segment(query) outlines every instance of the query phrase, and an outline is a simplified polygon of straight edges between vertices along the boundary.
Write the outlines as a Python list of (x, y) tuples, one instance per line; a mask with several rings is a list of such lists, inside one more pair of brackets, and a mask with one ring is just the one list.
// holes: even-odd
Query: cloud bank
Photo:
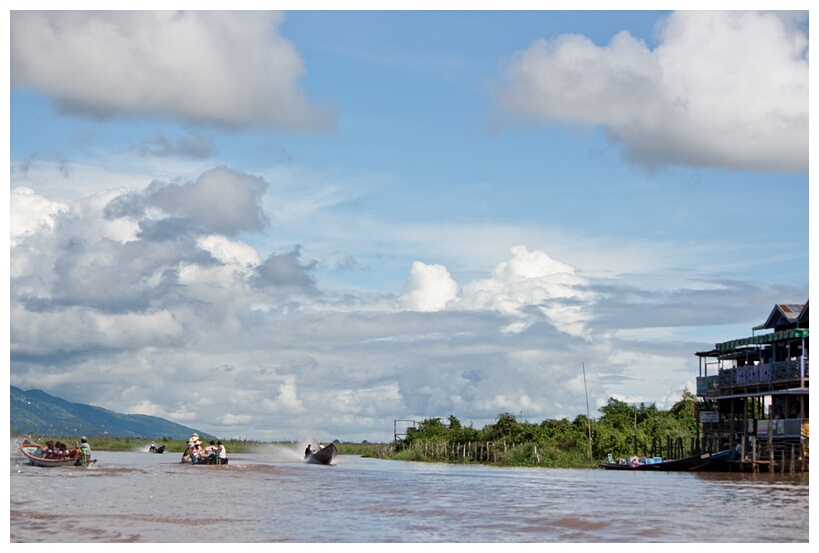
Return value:
[[(39, 388), (110, 409), (161, 416), (223, 436), (250, 436), (260, 439), (292, 439), (319, 428), (326, 438), (388, 439), (393, 420), (450, 414), (482, 427), (505, 410), (532, 420), (575, 416), (585, 411), (585, 389), (580, 370), (585, 361), (593, 407), (603, 405), (609, 396), (646, 401), (677, 394), (695, 377), (694, 355), (701, 343), (686, 337), (687, 329), (719, 314), (728, 322), (738, 316), (715, 298), (733, 294), (746, 306), (778, 302), (783, 292), (723, 281), (718, 294), (695, 281), (663, 293), (620, 281), (595, 279), (539, 250), (518, 244), (486, 275), (458, 284), (445, 266), (418, 261), (409, 264), (401, 293), (360, 294), (326, 288), (317, 277), (320, 261), (304, 257), (302, 249), (260, 252), (245, 239), (266, 230), (266, 218), (260, 208), (267, 181), (220, 165), (189, 181), (155, 181), (140, 191), (110, 190), (65, 203), (52, 201), (24, 187), (11, 192), (11, 383), (24, 389)], [(623, 393), (629, 382), (640, 382), (643, 392)], [(657, 373), (656, 366), (675, 366), (677, 371)]]

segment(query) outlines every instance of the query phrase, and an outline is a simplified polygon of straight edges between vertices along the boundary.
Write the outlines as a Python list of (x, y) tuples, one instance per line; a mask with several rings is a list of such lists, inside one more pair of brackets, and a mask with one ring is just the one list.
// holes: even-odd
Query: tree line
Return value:
[(515, 416), (507, 412), (499, 414), (495, 422), (480, 429), (464, 425), (452, 414), (447, 419), (428, 418), (407, 429), (406, 437), (396, 441), (392, 457), (401, 459), (495, 462), (510, 465), (571, 466), (587, 466), (592, 462), (608, 459), (609, 453), (615, 458), (633, 455), (659, 455), (673, 458), (689, 454), (698, 436), (696, 397), (686, 389), (680, 400), (667, 410), (658, 409), (654, 403), (634, 405), (612, 398), (599, 411), (602, 415), (590, 422), (586, 415), (578, 415), (571, 421), (567, 418), (545, 420), (539, 423), (518, 420)]

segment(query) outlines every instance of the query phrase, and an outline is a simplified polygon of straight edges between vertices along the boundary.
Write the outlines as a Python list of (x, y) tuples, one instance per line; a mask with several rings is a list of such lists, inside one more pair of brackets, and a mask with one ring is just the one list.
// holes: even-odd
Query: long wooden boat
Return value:
[(315, 464), (320, 464), (327, 465), (331, 464), (337, 454), (337, 450), (334, 444), (330, 442), (330, 444), (309, 455), (305, 455), (305, 459), (308, 463)]
[(652, 471), (692, 471), (700, 469), (708, 465), (711, 455), (710, 453), (702, 453), (675, 460), (664, 460), (661, 458), (638, 458), (636, 462), (600, 462), (599, 466), (604, 469), (609, 470)]
[(167, 446), (163, 445), (158, 447), (149, 448), (149, 452), (154, 453), (160, 454), (164, 453), (165, 447)]
[(42, 467), (73, 466), (88, 466), (95, 463), (97, 459), (88, 459), (84, 460), (80, 457), (48, 458), (44, 456), (44, 448), (32, 440), (26, 437), (20, 443), (20, 449), (31, 465)]
[(719, 452), (712, 453), (708, 464), (694, 470), (706, 472), (751, 472), (761, 469), (767, 471), (770, 464), (769, 460), (758, 460), (755, 462), (746, 457), (746, 459), (742, 460), (732, 458), (730, 450), (723, 450)]

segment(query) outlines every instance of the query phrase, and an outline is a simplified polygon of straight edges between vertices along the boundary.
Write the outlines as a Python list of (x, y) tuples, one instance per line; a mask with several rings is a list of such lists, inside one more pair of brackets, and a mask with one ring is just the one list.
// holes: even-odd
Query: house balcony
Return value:
[(751, 394), (757, 394), (768, 391), (773, 392), (794, 389), (807, 388), (809, 377), (809, 361), (804, 359), (804, 375), (802, 371), (802, 359), (790, 359), (789, 360), (719, 369), (718, 374), (704, 377), (697, 377), (697, 395), (709, 399), (718, 398), (722, 396), (746, 393)]

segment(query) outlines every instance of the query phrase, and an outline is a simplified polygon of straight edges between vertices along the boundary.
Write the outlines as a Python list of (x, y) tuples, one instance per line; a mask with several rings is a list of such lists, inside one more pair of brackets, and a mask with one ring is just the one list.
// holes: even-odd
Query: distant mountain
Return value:
[(105, 436), (124, 438), (128, 437), (186, 439), (195, 431), (203, 438), (213, 438), (206, 433), (174, 423), (162, 418), (145, 415), (131, 415), (118, 413), (94, 406), (70, 402), (50, 395), (40, 390), (24, 391), (11, 385), (10, 406), (10, 427), (12, 434), (34, 434), (54, 436), (77, 436), (84, 435), (90, 438)]

